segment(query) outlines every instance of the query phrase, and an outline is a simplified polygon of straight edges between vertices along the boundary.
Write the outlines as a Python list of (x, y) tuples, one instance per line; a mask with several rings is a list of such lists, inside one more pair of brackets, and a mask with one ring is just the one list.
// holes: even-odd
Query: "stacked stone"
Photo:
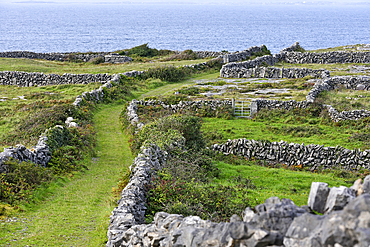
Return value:
[(136, 157), (131, 168), (130, 166), (131, 172), (130, 179), (128, 185), (123, 190), (121, 194), (121, 198), (118, 202), (118, 206), (114, 209), (110, 218), (110, 223), (108, 229), (108, 241), (107, 246), (124, 246), (128, 243), (124, 241), (125, 237), (135, 234), (134, 225), (143, 224), (145, 220), (146, 186), (150, 183), (152, 174), (156, 171), (159, 170), (166, 159), (166, 155), (162, 152), (160, 148), (154, 145), (149, 145), (149, 147), (142, 149), (141, 153)]
[[(262, 65), (262, 63), (266, 63), (267, 65), (272, 66), (281, 60), (280, 59), (281, 55), (279, 54), (275, 54), (273, 55), (267, 55), (260, 57), (255, 58), (255, 59), (237, 63), (233, 62), (228, 63), (222, 66), (220, 73), (221, 78), (222, 77), (227, 77), (225, 78), (232, 77), (234, 75), (241, 75), (245, 72), (244, 71), (249, 69), (252, 68), (258, 67)], [(234, 76), (236, 78), (238, 78), (238, 76)]]
[(287, 63), (300, 64), (311, 63), (320, 64), (343, 63), (370, 63), (370, 52), (354, 52), (336, 51), (320, 53), (314, 53), (306, 52), (302, 53), (292, 51), (294, 52), (282, 52), (284, 60), (283, 61)]
[(84, 98), (86, 100), (91, 100), (97, 102), (98, 102), (104, 99), (104, 89), (113, 87), (113, 84), (111, 83), (118, 84), (120, 79), (120, 75), (119, 74), (117, 75), (116, 73), (110, 82), (108, 82), (101, 86), (97, 89), (95, 89), (89, 92), (83, 92), (81, 95), (77, 96), (75, 100), (72, 104), (73, 105), (77, 107), (80, 107), (81, 104)]
[(316, 70), (304, 68), (288, 68), (266, 67), (257, 67), (245, 69), (244, 68), (234, 69), (234, 68), (229, 70), (223, 67), (220, 76), (226, 78), (253, 78), (251, 77), (258, 78), (302, 78), (307, 76), (311, 76), (315, 78), (326, 78), (330, 77), (330, 72), (324, 69), (320, 69)]
[(338, 112), (335, 108), (330, 105), (325, 105), (325, 106), (328, 110), (330, 116), (333, 121), (337, 122), (345, 120), (359, 120), (363, 118), (370, 117), (370, 111), (366, 110), (358, 110), (346, 111)]
[(298, 51), (296, 50), (300, 48), (299, 42), (295, 42), (294, 44), (289, 47), (285, 48), (280, 51), (280, 53), (291, 52)]
[(61, 53), (38, 53), (26, 51), (12, 51), (10, 52), (0, 52), (0, 57), (9, 58), (18, 58), (37, 59), (42, 59), (55, 61), (62, 61), (65, 59), (66, 55), (67, 54)]
[(137, 71), (133, 70), (135, 71), (125, 72), (121, 74), (121, 75), (129, 77), (136, 77), (146, 72), (144, 71)]
[(53, 85), (72, 84), (87, 84), (93, 82), (106, 82), (112, 80), (113, 76), (108, 74), (68, 74), (66, 73), (62, 75), (54, 74), (46, 74), (37, 72), (27, 73), (29, 72), (8, 71), (0, 72), (0, 85), (10, 85), (22, 87), (41, 86)]
[(309, 102), (305, 101), (299, 101), (291, 100), (287, 101), (269, 100), (256, 99), (252, 101), (252, 105), (255, 105), (254, 110), (255, 108), (257, 112), (264, 108), (273, 109), (280, 109), (291, 110), (296, 108), (300, 108), (304, 109), (308, 107), (310, 104)]
[(247, 49), (243, 51), (239, 52), (232, 53), (223, 55), (222, 57), (223, 59), (223, 63), (227, 63), (241, 61), (249, 59), (253, 54), (258, 53), (263, 51), (264, 45), (259, 46), (261, 47), (254, 46)]
[(165, 109), (170, 110), (174, 113), (184, 110), (192, 109), (196, 111), (205, 107), (206, 106), (210, 107), (212, 110), (216, 110), (221, 107), (226, 106), (231, 106), (232, 102), (228, 100), (224, 101), (214, 100), (187, 101), (181, 101), (177, 104), (169, 105), (162, 101), (158, 100), (150, 100), (146, 101), (142, 100), (139, 101), (134, 99), (129, 104), (126, 111), (127, 120), (129, 121), (131, 125), (136, 126), (139, 130), (145, 125), (139, 121), (139, 117), (137, 113), (138, 105), (147, 106), (161, 106)]
[(320, 82), (316, 83), (315, 84), (306, 97), (307, 102), (314, 102), (316, 98), (320, 93), (324, 91), (328, 91), (336, 89), (342, 86), (346, 88), (346, 89), (361, 90), (369, 90), (370, 88), (370, 77), (335, 77), (327, 79), (326, 79)]
[(113, 54), (106, 55), (104, 56), (105, 62), (106, 63), (110, 63), (114, 64), (121, 63), (132, 62), (132, 58), (127, 56), (120, 56), (122, 55), (111, 53)]
[[(30, 161), (41, 166), (46, 167), (47, 163), (51, 160), (51, 154), (48, 147), (46, 143), (47, 139), (45, 133), (40, 136), (37, 145), (32, 147), (33, 148), (28, 149), (23, 145), (19, 144), (15, 147), (4, 148), (4, 151), (0, 155), (0, 173), (6, 172), (6, 167), (4, 164), (4, 162), (9, 160), (9, 158), (13, 158), (21, 162), (24, 161)], [(60, 128), (62, 126), (56, 126), (56, 128)]]
[(293, 143), (289, 143), (284, 141), (276, 142), (264, 142), (244, 139), (229, 140), (224, 144), (217, 144), (213, 145), (212, 150), (221, 152), (226, 155), (232, 154), (237, 155), (241, 155), (249, 159), (254, 158), (267, 161), (268, 162), (285, 164), (288, 166), (293, 166), (302, 165), (305, 167), (309, 167), (313, 170), (320, 168), (326, 169), (335, 168), (339, 168), (349, 170), (370, 169), (370, 150), (360, 151), (362, 150), (350, 150), (339, 146), (335, 147), (325, 147), (322, 145), (311, 144), (309, 145)]
[(68, 53), (38, 53), (26, 51), (12, 51), (8, 52), (0, 52), (0, 57), (11, 58), (19, 58), (36, 59), (40, 59), (54, 61), (65, 61), (69, 59), (69, 58), (73, 58), (79, 60), (83, 62), (87, 62), (98, 57), (103, 57), (111, 53), (107, 52), (103, 52), (85, 53), (72, 52)]
[(213, 57), (218, 57), (223, 56), (228, 54), (228, 52), (222, 52), (206, 51), (194, 51), (194, 52), (200, 60), (201, 59)]

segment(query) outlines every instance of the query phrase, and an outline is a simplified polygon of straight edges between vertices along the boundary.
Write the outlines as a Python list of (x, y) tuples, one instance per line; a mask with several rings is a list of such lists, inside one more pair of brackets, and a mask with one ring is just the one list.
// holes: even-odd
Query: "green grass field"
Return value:
[(202, 63), (211, 59), (186, 60), (180, 61), (158, 61), (154, 60), (150, 62), (133, 62), (121, 64), (102, 64), (82, 63), (65, 62), (41, 60), (22, 59), (14, 58), (0, 58), (0, 71), (13, 71), (36, 72), (42, 72), (46, 74), (62, 74), (66, 73), (81, 74), (86, 74), (84, 73), (93, 74), (104, 73), (113, 74), (122, 73), (135, 70), (140, 71), (162, 66), (179, 66)]

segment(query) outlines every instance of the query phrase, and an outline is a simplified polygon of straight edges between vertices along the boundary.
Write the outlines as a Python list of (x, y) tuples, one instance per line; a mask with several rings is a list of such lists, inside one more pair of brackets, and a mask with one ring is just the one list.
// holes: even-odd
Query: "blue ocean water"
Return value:
[(342, 45), (370, 43), (370, 5), (364, 6), (344, 6), (260, 5), (159, 5), (109, 4), (8, 4), (0, 3), (0, 51), (9, 51), (24, 50), (38, 52), (64, 52), (111, 51), (128, 48), (147, 43), (152, 47), (159, 49), (184, 50), (185, 49), (219, 51), (223, 50), (234, 51), (243, 50), (251, 46), (264, 44), (275, 53), (297, 41), (306, 49), (312, 49), (332, 47)]

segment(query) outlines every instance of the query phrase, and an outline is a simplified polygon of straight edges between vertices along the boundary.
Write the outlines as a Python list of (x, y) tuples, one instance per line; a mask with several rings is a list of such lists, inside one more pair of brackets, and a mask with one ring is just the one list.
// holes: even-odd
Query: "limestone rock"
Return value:
[(310, 193), (309, 194), (308, 203), (307, 205), (313, 210), (320, 213), (324, 213), (326, 203), (330, 190), (327, 183), (317, 182), (313, 182), (311, 185)]

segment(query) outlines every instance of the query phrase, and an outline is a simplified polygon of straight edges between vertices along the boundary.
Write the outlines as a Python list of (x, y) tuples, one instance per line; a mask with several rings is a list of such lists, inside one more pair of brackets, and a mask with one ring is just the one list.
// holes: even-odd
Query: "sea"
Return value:
[(151, 48), (177, 50), (191, 49), (197, 51), (241, 51), (253, 46), (266, 45), (272, 52), (276, 53), (298, 41), (302, 47), (308, 50), (356, 44), (370, 44), (370, 5), (349, 6), (341, 5), (236, 5), (166, 4), (68, 4), (46, 3), (0, 3), (0, 51), (66, 52), (113, 51), (129, 48), (147, 43)]

